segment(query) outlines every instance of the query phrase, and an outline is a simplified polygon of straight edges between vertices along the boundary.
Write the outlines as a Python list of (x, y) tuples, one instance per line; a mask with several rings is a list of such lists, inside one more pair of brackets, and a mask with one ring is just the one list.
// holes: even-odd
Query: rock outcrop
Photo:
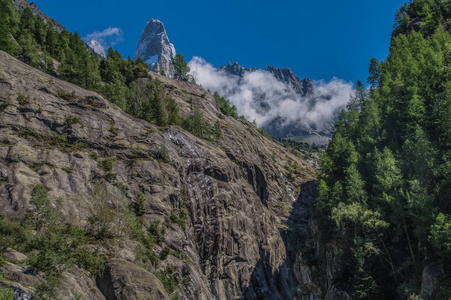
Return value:
[(134, 59), (135, 60), (139, 57), (143, 59), (145, 63), (147, 63), (152, 71), (157, 72), (163, 71), (166, 75), (171, 77), (173, 74), (173, 69), (172, 62), (174, 59), (176, 54), (174, 46), (170, 42), (163, 24), (160, 20), (151, 19), (146, 25), (141, 35), (135, 52)]
[(422, 299), (426, 300), (430, 300), (441, 299), (446, 298), (446, 296), (440, 293), (440, 278), (443, 274), (443, 267), (441, 263), (435, 262), (437, 263), (431, 263), (425, 266), (423, 270), (421, 284), (421, 295)]
[[(122, 234), (116, 239), (98, 246), (109, 257), (107, 278), (99, 279), (101, 294), (92, 283), (93, 279), (83, 272), (70, 272), (60, 291), (69, 300), (76, 292), (89, 298), (89, 285), (96, 291), (96, 297), (110, 297), (104, 287), (113, 286), (114, 297), (126, 292), (137, 297), (129, 299), (149, 299), (138, 296), (147, 291), (166, 297), (157, 278), (149, 274), (171, 274), (179, 279), (176, 289), (166, 296), (178, 296), (187, 299), (292, 299), (299, 284), (294, 274), (293, 264), (298, 246), (295, 242), (297, 233), (306, 231), (305, 206), (298, 199), (301, 184), (314, 178), (314, 168), (290, 152), (260, 135), (249, 122), (221, 115), (212, 96), (201, 87), (191, 83), (176, 81), (158, 74), (151, 73), (178, 103), (181, 114), (188, 115), (193, 106), (198, 106), (208, 124), (220, 123), (223, 136), (216, 141), (202, 140), (177, 127), (161, 128), (128, 115), (99, 95), (45, 74), (0, 51), (0, 211), (2, 215), (22, 217), (30, 207), (30, 194), (35, 184), (42, 184), (48, 191), (51, 203), (61, 202), (61, 214), (76, 225), (86, 229), (90, 215), (109, 208), (112, 202), (115, 207), (129, 207), (138, 196), (139, 191), (143, 196), (143, 226), (150, 228), (157, 225), (163, 237), (152, 249), (155, 256), (160, 258), (159, 264), (149, 264), (144, 271), (137, 267), (137, 242), (118, 227), (119, 223), (111, 223), (111, 227)], [(175, 222), (182, 209), (187, 211), (186, 223)], [(107, 174), (99, 162), (112, 161), (111, 170)], [(137, 280), (120, 276), (131, 272), (142, 274)], [(162, 149), (166, 151), (167, 159), (161, 160)], [(18, 269), (16, 273), (26, 274), (26, 270)], [(152, 282), (152, 287), (145, 287), (147, 281)], [(68, 122), (69, 118), (78, 122)]]
[(106, 269), (103, 275), (97, 279), (97, 284), (102, 292), (108, 300), (136, 300), (140, 299), (157, 300), (170, 300), (162, 283), (151, 273), (130, 262), (119, 259), (111, 259), (106, 264)]
[(104, 58), (106, 58), (106, 55), (104, 47), (100, 44), (97, 40), (91, 39), (89, 43), (87, 45), (97, 54)]

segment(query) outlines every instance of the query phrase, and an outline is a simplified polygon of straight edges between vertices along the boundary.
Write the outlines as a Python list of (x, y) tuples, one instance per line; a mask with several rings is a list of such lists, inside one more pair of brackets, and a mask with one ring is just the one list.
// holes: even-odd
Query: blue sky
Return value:
[[(96, 31), (101, 32), (111, 27), (112, 36), (107, 41), (111, 43), (117, 42), (113, 47), (121, 52), (124, 57), (133, 56), (138, 39), (148, 20), (152, 18), (161, 20), (165, 25), (170, 40), (175, 46), (177, 53), (181, 53), (188, 61), (194, 56), (200, 56), (216, 67), (235, 61), (248, 68), (264, 68), (268, 65), (279, 67), (289, 67), (301, 78), (307, 77), (317, 80), (329, 80), (335, 76), (354, 83), (359, 79), (366, 81), (369, 60), (373, 57), (384, 60), (387, 56), (395, 10), (406, 1), (398, 0), (381, 0), (375, 1), (361, 0), (339, 1), (325, 0), (321, 1), (287, 0), (270, 1), (264, 0), (195, 1), (166, 0), (152, 1), (147, 0), (125, 1), (111, 0), (107, 1), (89, 0), (68, 1), (54, 0), (33, 0), (42, 11), (59, 22), (72, 32), (77, 31), (83, 37)], [(121, 29), (120, 35), (114, 27)]]

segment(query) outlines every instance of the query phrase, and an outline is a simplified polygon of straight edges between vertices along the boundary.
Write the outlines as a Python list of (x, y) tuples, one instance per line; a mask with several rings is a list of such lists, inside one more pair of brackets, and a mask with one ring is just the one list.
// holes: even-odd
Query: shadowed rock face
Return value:
[[(159, 287), (158, 280), (148, 274), (163, 272), (170, 267), (172, 273), (184, 278), (178, 286), (180, 295), (188, 299), (257, 299), (264, 295), (272, 295), (274, 299), (291, 299), (298, 283), (293, 272), (293, 260), (289, 254), (286, 238), (291, 226), (290, 216), (304, 207), (295, 204), (301, 183), (313, 179), (314, 168), (285, 149), (262, 137), (249, 122), (221, 115), (212, 96), (201, 87), (187, 82), (180, 82), (151, 72), (152, 77), (160, 80), (170, 96), (176, 100), (183, 115), (188, 115), (193, 106), (199, 106), (207, 123), (214, 124), (217, 120), (222, 128), (222, 138), (213, 142), (200, 139), (177, 127), (159, 128), (147, 122), (133, 118), (97, 94), (54, 78), (26, 65), (0, 50), (0, 181), (0, 214), (23, 217), (29, 207), (30, 195), (34, 186), (39, 183), (44, 185), (48, 191), (50, 200), (55, 204), (58, 198), (62, 199), (62, 214), (75, 224), (83, 228), (87, 224), (87, 220), (102, 202), (92, 183), (101, 181), (108, 201), (128, 207), (141, 192), (144, 196), (143, 224), (147, 227), (157, 221), (165, 228), (163, 241), (152, 249), (157, 257), (167, 245), (172, 252), (157, 265), (149, 265), (146, 270), (134, 265), (136, 242), (124, 233), (116, 243), (101, 245), (101, 249), (111, 260), (120, 259), (120, 266), (110, 263), (110, 277), (103, 286), (119, 284), (122, 290), (137, 296), (146, 289), (145, 284), (124, 278), (113, 279), (113, 274), (136, 272), (150, 278)], [(95, 286), (83, 290), (83, 282), (93, 282), (85, 273), (79, 272), (63, 283), (62, 294), (79, 294), (88, 300), (94, 289), (96, 295), (105, 295)], [(188, 215), (185, 227), (171, 221), (170, 216), (180, 214), (180, 207), (186, 207)], [(98, 164), (106, 158), (114, 158), (111, 174), (107, 177)], [(163, 146), (167, 148), (169, 157), (168, 164), (158, 159)], [(289, 181), (290, 167), (294, 164), (298, 165), (294, 181)], [(67, 117), (77, 118), (79, 122), (68, 126)], [(298, 226), (307, 226), (305, 221)], [(138, 297), (129, 299), (148, 299)]]
[(152, 19), (147, 24), (140, 38), (136, 49), (134, 58), (135, 60), (140, 57), (147, 63), (152, 71), (156, 72), (163, 71), (166, 75), (171, 76), (173, 75), (173, 70), (172, 61), (175, 57), (176, 53), (173, 44), (170, 43), (163, 24), (161, 21)]

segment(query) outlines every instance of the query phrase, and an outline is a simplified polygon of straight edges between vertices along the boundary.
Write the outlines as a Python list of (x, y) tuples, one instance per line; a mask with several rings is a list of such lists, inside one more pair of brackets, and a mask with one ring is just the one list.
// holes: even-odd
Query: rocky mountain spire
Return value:
[(311, 79), (307, 78), (303, 79), (302, 80), (298, 77), (288, 68), (283, 69), (270, 66), (268, 66), (266, 70), (273, 74), (275, 77), (289, 86), (290, 86), (299, 94), (303, 96), (308, 94), (312, 92), (314, 88), (314, 85)]
[(158, 20), (152, 19), (147, 24), (140, 37), (135, 53), (134, 60), (140, 57), (147, 63), (152, 71), (158, 72), (162, 70), (166, 75), (173, 76), (173, 71), (172, 60), (174, 59), (176, 54), (174, 46), (169, 41), (166, 31), (162, 22)]
[(96, 40), (95, 39), (91, 39), (91, 41), (87, 44), (93, 51), (99, 55), (104, 58), (106, 58), (106, 55), (104, 47)]

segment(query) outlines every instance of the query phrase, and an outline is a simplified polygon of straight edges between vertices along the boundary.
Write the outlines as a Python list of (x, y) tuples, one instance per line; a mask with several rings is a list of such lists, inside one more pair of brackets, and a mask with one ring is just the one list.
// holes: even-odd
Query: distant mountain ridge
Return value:
[[(310, 78), (301, 79), (297, 76), (288, 68), (283, 68), (283, 69), (275, 67), (269, 65), (265, 70), (269, 72), (275, 76), (279, 80), (284, 83), (288, 86), (292, 87), (298, 94), (304, 96), (312, 92), (314, 88), (314, 84)], [(254, 72), (258, 70), (255, 68), (251, 69), (243, 67), (236, 62), (232, 62), (225, 66), (219, 67), (218, 70), (223, 70), (230, 74), (236, 75), (242, 78), (246, 72)]]
[[(297, 99), (303, 103), (306, 110), (313, 110), (319, 101), (328, 101), (333, 97), (330, 95), (319, 95), (315, 94), (315, 86), (313, 82), (310, 78), (301, 79), (288, 68), (278, 68), (269, 65), (266, 69), (246, 68), (236, 62), (232, 62), (225, 66), (219, 67), (218, 71), (224, 71), (226, 74), (239, 77), (242, 82), (247, 74), (261, 71), (271, 73), (276, 80), (284, 84), (286, 88), (281, 95), (278, 91), (274, 95), (270, 95), (260, 90), (256, 89), (252, 90), (254, 98), (252, 105), (256, 112), (262, 115), (268, 115), (274, 106), (280, 104), (288, 98)], [(276, 116), (261, 126), (267, 134), (276, 138), (288, 138), (299, 141), (320, 144), (327, 144), (331, 134), (331, 130), (335, 121), (335, 116), (326, 120), (319, 127), (315, 124), (310, 124), (304, 120), (291, 121), (282, 116)], [(221, 95), (227, 98), (228, 95)], [(336, 111), (337, 116), (339, 111)], [(270, 98), (276, 96), (277, 98)]]

